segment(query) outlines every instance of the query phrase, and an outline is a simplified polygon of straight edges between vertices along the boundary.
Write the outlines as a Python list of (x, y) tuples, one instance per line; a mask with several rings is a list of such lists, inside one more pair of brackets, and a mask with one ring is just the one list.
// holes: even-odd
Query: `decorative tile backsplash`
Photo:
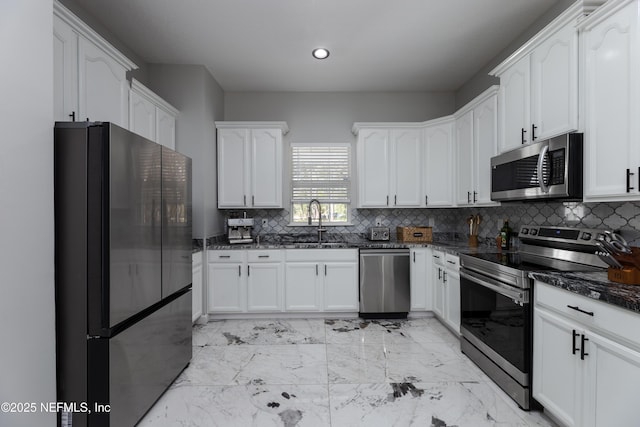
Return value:
[[(620, 230), (623, 236), (634, 246), (640, 246), (640, 202), (604, 203), (551, 202), (522, 203), (512, 202), (495, 207), (430, 209), (351, 209), (353, 226), (330, 227), (329, 233), (364, 233), (380, 219), (383, 226), (388, 227), (395, 233), (395, 226), (433, 224), (434, 233), (457, 233), (462, 240), (468, 237), (467, 216), (478, 214), (483, 218), (479, 228), (479, 237), (491, 242), (499, 231), (506, 217), (513, 230), (518, 230), (521, 225), (546, 225)], [(255, 234), (306, 234), (315, 232), (312, 227), (289, 226), (289, 212), (285, 210), (248, 210), (246, 215), (255, 218)], [(267, 219), (267, 224), (262, 226), (262, 219)]]

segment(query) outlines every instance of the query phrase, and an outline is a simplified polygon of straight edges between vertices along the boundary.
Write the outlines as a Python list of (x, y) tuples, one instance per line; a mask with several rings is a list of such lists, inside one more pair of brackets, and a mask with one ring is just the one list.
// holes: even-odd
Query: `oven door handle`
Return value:
[(502, 295), (510, 298), (520, 303), (528, 303), (528, 292), (515, 290), (510, 286), (489, 278), (478, 275), (468, 271), (464, 270), (460, 272), (460, 276), (480, 285), (490, 289)]

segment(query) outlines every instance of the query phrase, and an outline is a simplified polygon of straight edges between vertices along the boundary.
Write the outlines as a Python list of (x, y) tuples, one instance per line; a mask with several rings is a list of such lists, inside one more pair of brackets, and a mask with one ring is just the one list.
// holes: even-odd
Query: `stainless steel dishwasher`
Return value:
[(409, 249), (360, 249), (360, 317), (367, 318), (406, 318), (410, 308), (410, 260)]

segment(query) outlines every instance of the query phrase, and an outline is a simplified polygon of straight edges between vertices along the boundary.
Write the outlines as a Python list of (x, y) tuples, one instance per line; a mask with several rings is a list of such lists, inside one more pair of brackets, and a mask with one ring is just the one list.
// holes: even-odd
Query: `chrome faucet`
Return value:
[(316, 203), (317, 204), (318, 216), (318, 220), (319, 222), (317, 230), (318, 234), (318, 243), (320, 244), (322, 240), (322, 232), (326, 231), (326, 228), (322, 228), (322, 219), (321, 204), (319, 200), (317, 199), (313, 199), (309, 202), (308, 209), (308, 225), (311, 225), (312, 223), (311, 208), (312, 204)]

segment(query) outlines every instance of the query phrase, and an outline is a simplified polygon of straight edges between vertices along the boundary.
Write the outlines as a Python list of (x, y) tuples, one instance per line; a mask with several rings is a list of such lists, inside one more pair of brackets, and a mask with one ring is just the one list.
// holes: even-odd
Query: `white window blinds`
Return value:
[(291, 147), (292, 153), (291, 157), (292, 185), (292, 203), (307, 203), (312, 199), (317, 199), (324, 203), (350, 203), (350, 144), (301, 144), (293, 143)]

